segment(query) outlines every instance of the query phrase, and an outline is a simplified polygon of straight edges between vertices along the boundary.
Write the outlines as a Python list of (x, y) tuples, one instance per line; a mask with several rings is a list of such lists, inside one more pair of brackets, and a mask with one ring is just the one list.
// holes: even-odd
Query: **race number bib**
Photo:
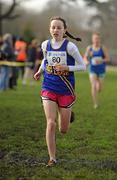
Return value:
[(61, 65), (67, 65), (67, 56), (65, 51), (59, 52), (61, 51), (48, 51), (47, 53), (47, 57), (48, 65), (50, 66), (54, 66), (58, 64)]
[(103, 63), (103, 58), (101, 57), (93, 57), (91, 61), (92, 61), (92, 65), (98, 65)]

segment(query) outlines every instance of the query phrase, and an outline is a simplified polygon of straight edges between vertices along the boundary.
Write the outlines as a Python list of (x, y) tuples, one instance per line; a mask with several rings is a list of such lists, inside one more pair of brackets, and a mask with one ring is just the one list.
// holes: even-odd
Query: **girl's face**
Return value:
[(62, 40), (66, 30), (64, 27), (64, 25), (62, 21), (60, 20), (52, 20), (50, 24), (50, 33), (52, 37), (55, 41), (61, 41)]
[(97, 34), (93, 34), (92, 38), (92, 42), (94, 45), (99, 46), (100, 44), (100, 36)]

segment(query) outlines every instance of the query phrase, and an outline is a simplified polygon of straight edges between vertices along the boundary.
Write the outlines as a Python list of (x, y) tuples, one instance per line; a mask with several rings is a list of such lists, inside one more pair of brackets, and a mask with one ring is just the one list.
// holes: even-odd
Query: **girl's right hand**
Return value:
[(41, 73), (40, 72), (36, 72), (34, 75), (34, 79), (37, 80), (39, 80), (41, 76)]

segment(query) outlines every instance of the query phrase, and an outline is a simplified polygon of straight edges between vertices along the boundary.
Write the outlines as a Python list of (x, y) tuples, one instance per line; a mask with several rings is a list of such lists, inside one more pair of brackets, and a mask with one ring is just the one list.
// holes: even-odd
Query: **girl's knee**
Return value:
[(50, 121), (47, 122), (47, 128), (49, 128), (49, 130), (54, 130), (56, 126), (56, 122), (50, 120)]
[(69, 128), (59, 128), (60, 133), (65, 134), (67, 133), (68, 129)]
[(62, 113), (60, 118), (59, 119), (59, 129), (60, 133), (65, 134), (67, 133), (69, 128), (71, 115), (71, 109), (67, 109), (69, 110), (64, 110), (64, 113)]

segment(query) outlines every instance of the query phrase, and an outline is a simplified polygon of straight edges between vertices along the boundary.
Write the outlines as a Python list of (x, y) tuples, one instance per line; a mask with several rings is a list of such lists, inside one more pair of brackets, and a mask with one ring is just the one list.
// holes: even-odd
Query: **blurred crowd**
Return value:
[(29, 43), (28, 43), (21, 37), (17, 36), (17, 37), (7, 33), (0, 37), (0, 92), (5, 91), (8, 89), (16, 89), (17, 87), (17, 82), (20, 77), (22, 80), (22, 84), (25, 85), (28, 83), (32, 86), (34, 82), (33, 78), (33, 74), (36, 72), (40, 65), (43, 57), (38, 39), (31, 39), (33, 40)]

